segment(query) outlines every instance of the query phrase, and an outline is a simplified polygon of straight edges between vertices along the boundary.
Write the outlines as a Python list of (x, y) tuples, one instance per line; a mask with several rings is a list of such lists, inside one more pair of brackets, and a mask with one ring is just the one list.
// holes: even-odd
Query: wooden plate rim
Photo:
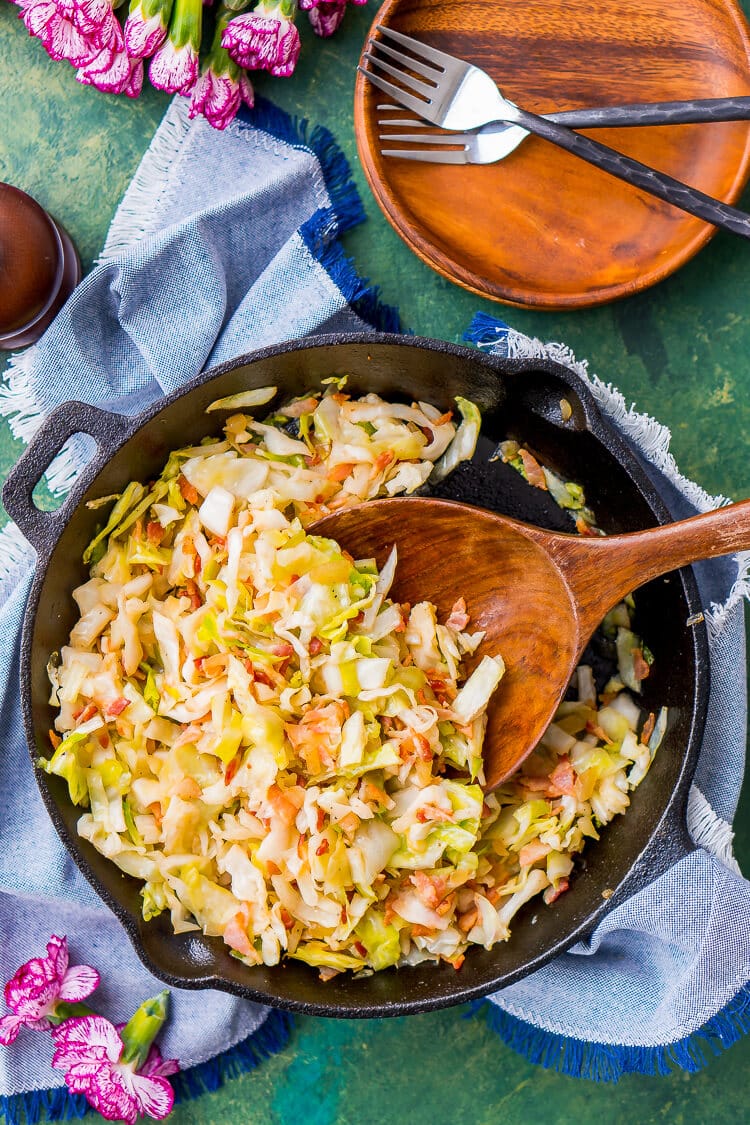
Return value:
[[(356, 75), (354, 98), (354, 130), (360, 162), (369, 186), (378, 205), (395, 232), (424, 263), (443, 277), (475, 294), (513, 307), (558, 310), (595, 307), (642, 291), (664, 280), (685, 264), (714, 237), (718, 229), (707, 222), (664, 263), (633, 279), (577, 294), (555, 295), (532, 293), (510, 286), (503, 286), (479, 277), (476, 273), (442, 252), (408, 222), (386, 179), (378, 173), (368, 143), (368, 130), (364, 104), (364, 92), (368, 85), (359, 70)], [(750, 71), (750, 26), (737, 0), (719, 0), (734, 24)], [(731, 189), (721, 197), (725, 203), (735, 204), (750, 177), (750, 128)], [(385, 0), (377, 12), (365, 40), (373, 35), (378, 24), (387, 24), (403, 0)]]

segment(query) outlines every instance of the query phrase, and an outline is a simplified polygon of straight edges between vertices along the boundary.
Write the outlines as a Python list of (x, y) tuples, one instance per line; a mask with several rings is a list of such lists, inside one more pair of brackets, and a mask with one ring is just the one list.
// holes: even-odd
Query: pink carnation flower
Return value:
[(247, 75), (241, 71), (237, 79), (230, 74), (218, 74), (209, 68), (199, 78), (192, 92), (189, 114), (190, 119), (202, 114), (214, 128), (222, 130), (234, 119), (243, 101), (251, 108), (254, 104), (254, 90)]
[(104, 93), (120, 94), (124, 93), (131, 98), (138, 97), (142, 89), (143, 77), (143, 60), (131, 58), (123, 47), (105, 47), (93, 60), (77, 71), (76, 78), (81, 84), (93, 86)]
[[(114, 14), (110, 0), (72, 0), (72, 21), (83, 36), (103, 47), (111, 41), (116, 32), (115, 27), (119, 30), (119, 23)], [(64, 0), (66, 4), (70, 1)]]
[[(315, 33), (322, 37), (329, 37), (337, 30), (344, 17), (347, 5), (347, 0), (299, 0), (300, 9), (308, 12), (309, 19)], [(351, 2), (361, 6), (368, 0), (348, 0)]]
[(141, 1067), (120, 1061), (125, 1047), (117, 1028), (102, 1016), (91, 1015), (67, 1020), (52, 1032), (56, 1048), (52, 1062), (53, 1067), (65, 1071), (65, 1081), (71, 1092), (83, 1094), (91, 1105), (107, 1120), (121, 1121), (134, 1125), (140, 1113), (159, 1120), (168, 1116), (174, 1104), (174, 1092), (166, 1077), (179, 1071), (177, 1060), (163, 1060), (157, 1047), (152, 1045)]
[(21, 966), (5, 987), (5, 1000), (12, 1013), (0, 1018), (0, 1043), (7, 1046), (15, 1040), (22, 1025), (36, 1030), (48, 1030), (52, 1025), (50, 1017), (54, 1017), (59, 1002), (75, 1003), (85, 1000), (99, 985), (99, 973), (93, 968), (85, 965), (69, 967), (67, 940), (53, 935), (47, 945), (47, 956), (33, 959)]
[(82, 66), (99, 51), (99, 46), (77, 28), (73, 20), (74, 4), (60, 0), (17, 0), (22, 11), (20, 16), (30, 35), (39, 39), (50, 57), (55, 60), (66, 60), (75, 66)]
[(137, 0), (131, 6), (124, 28), (125, 45), (129, 55), (134, 58), (147, 58), (152, 56), (162, 45), (166, 39), (172, 4), (169, 0), (156, 6), (152, 12), (151, 4), (147, 9), (143, 0)]
[(257, 9), (252, 13), (241, 15), (231, 20), (222, 34), (221, 44), (227, 51), (232, 59), (245, 69), (267, 69), (275, 77), (289, 77), (293, 72), (300, 54), (300, 40), (296, 25), (282, 15), (279, 9), (265, 10)]
[(198, 79), (199, 63), (197, 50), (189, 42), (177, 48), (168, 37), (153, 56), (149, 69), (149, 78), (153, 86), (166, 92), (188, 94)]

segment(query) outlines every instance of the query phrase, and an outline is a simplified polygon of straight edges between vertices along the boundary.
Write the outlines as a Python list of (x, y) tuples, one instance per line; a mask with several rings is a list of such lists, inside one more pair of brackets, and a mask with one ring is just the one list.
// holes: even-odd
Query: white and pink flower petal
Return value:
[(64, 974), (58, 995), (60, 999), (70, 1002), (80, 1002), (92, 994), (100, 983), (100, 976), (95, 968), (85, 965), (70, 967)]
[(150, 58), (163, 44), (167, 35), (167, 27), (162, 21), (161, 13), (157, 13), (149, 17), (145, 17), (142, 9), (139, 4), (128, 16), (124, 27), (124, 38), (127, 51), (132, 58)]
[(103, 1017), (94, 1014), (69, 1019), (53, 1029), (52, 1034), (55, 1044), (55, 1053), (52, 1065), (59, 1069), (68, 1069), (77, 1063), (89, 1063), (97, 1060), (102, 1061), (118, 1062), (123, 1050), (123, 1043), (114, 1025)]
[(149, 76), (152, 86), (170, 93), (188, 93), (196, 83), (198, 76), (198, 54), (189, 43), (177, 49), (168, 38), (150, 61)]
[(133, 1093), (137, 1101), (140, 1112), (158, 1120), (166, 1118), (172, 1110), (174, 1103), (174, 1091), (166, 1078), (154, 1075), (149, 1076), (137, 1073), (132, 1076), (131, 1081)]

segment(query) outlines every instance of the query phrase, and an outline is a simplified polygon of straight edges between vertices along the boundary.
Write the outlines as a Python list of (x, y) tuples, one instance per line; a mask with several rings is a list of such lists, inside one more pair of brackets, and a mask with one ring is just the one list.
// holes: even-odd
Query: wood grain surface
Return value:
[[(533, 136), (498, 164), (481, 166), (432, 165), (380, 156), (376, 106), (387, 100), (359, 75), (355, 96), (355, 125), (361, 162), (371, 187), (386, 216), (413, 251), (441, 274), (477, 293), (509, 304), (562, 309), (595, 305), (642, 290), (672, 273), (706, 243), (716, 229), (626, 184)], [(573, 0), (561, 5), (544, 0), (460, 0), (387, 0), (374, 20), (416, 37), (488, 70), (508, 98), (535, 112), (631, 102), (750, 94), (750, 42), (744, 17), (732, 0)], [(729, 123), (589, 131), (599, 140), (729, 203), (737, 199), (750, 173), (750, 124)]]

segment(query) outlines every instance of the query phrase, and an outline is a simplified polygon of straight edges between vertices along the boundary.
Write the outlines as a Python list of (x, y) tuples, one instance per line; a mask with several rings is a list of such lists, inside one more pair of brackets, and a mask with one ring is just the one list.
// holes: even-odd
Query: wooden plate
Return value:
[[(415, 253), (445, 277), (481, 295), (513, 305), (560, 309), (593, 306), (639, 291), (667, 277), (694, 255), (715, 233), (715, 228), (643, 193), (536, 137), (529, 137), (500, 164), (481, 166), (431, 165), (380, 156), (376, 107), (388, 100), (358, 74), (355, 95), (355, 124), (361, 161), (372, 190), (386, 217)], [(750, 94), (750, 41), (744, 17), (734, 0), (572, 0), (386, 0), (374, 21), (413, 36), (487, 69), (509, 98), (536, 112), (632, 102)], [(595, 130), (588, 134), (719, 199), (734, 203), (750, 174), (750, 123), (736, 122), (681, 126)]]

